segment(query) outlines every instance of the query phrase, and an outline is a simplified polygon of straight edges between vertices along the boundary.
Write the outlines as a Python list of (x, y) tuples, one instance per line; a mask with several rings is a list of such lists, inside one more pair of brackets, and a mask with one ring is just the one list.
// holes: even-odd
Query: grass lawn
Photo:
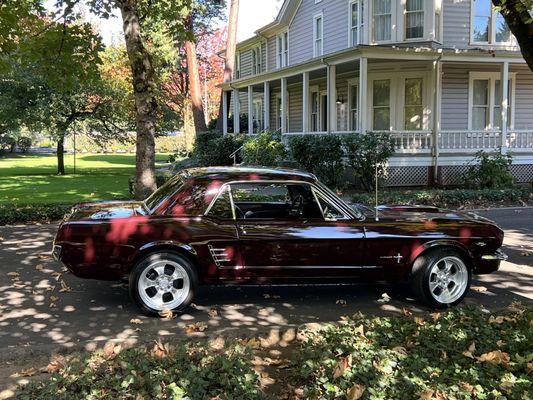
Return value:
[[(121, 199), (129, 198), (128, 185), (128, 179), (135, 174), (135, 154), (91, 154), (77, 155), (76, 167), (77, 171), (73, 175), (73, 154), (65, 155), (65, 166), (68, 175), (62, 176), (56, 175), (57, 163), (55, 155), (15, 155), (0, 158), (0, 205), (13, 204), (71, 204), (82, 201), (91, 201)], [(161, 164), (165, 162), (168, 156), (160, 153), (155, 160)]]

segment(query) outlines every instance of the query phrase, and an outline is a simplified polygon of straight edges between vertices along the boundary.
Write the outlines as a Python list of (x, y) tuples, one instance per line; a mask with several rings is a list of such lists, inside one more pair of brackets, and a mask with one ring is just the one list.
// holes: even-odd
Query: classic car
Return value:
[(75, 275), (82, 278), (109, 280), (129, 279), (130, 294), (137, 305), (147, 314), (156, 315), (166, 310), (181, 311), (190, 304), (199, 285), (315, 283), (354, 283), (366, 281), (411, 282), (413, 292), (419, 300), (433, 308), (450, 307), (460, 302), (467, 294), (473, 274), (485, 274), (497, 271), (505, 255), (501, 250), (504, 232), (492, 222), (475, 214), (418, 206), (382, 206), (373, 208), (358, 204), (350, 206), (308, 172), (286, 169), (216, 167), (190, 169), (179, 172), (145, 201), (86, 203), (76, 205), (61, 223), (53, 247), (53, 255)]

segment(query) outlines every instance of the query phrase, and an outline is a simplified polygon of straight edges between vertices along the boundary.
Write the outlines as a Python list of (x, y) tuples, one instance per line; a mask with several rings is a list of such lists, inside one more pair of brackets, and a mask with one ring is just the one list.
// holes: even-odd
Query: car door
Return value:
[[(236, 217), (243, 267), (258, 280), (279, 279), (336, 279), (357, 274), (358, 270), (364, 266), (364, 229), (361, 223), (350, 218), (339, 210), (336, 218), (331, 214), (328, 218), (324, 218), (322, 209), (310, 184), (299, 182), (246, 182), (232, 185), (232, 193), (237, 212)], [(300, 212), (294, 207), (297, 202), (302, 203)]]

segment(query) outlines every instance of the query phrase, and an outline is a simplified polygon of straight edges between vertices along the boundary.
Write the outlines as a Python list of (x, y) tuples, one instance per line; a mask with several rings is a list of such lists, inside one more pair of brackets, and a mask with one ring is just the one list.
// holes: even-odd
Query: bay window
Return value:
[(372, 89), (373, 99), (372, 110), (373, 108), (373, 130), (389, 130), (391, 127), (391, 110), (390, 106), (391, 94), (391, 79), (384, 79), (382, 80), (374, 80)]
[(391, 40), (392, 24), (392, 0), (373, 0), (373, 41), (377, 42), (382, 41), (387, 41)]
[(406, 0), (405, 13), (405, 38), (408, 39), (422, 38), (424, 35), (424, 0)]
[(472, 6), (471, 37), (471, 41), (474, 43), (489, 44), (505, 44), (511, 42), (511, 33), (502, 15), (496, 11), (492, 4), (492, 0), (473, 0)]
[(314, 57), (322, 56), (323, 52), (323, 14), (318, 14), (313, 19), (313, 29), (314, 51)]
[(350, 27), (350, 46), (356, 46), (363, 43), (364, 21), (364, 0), (353, 0), (349, 3)]

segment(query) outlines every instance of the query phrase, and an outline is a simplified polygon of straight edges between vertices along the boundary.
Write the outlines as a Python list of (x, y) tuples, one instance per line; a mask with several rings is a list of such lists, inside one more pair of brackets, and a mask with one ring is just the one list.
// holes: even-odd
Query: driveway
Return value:
[[(129, 299), (127, 287), (122, 284), (84, 280), (79, 279), (63, 271), (50, 255), (51, 242), (56, 230), (56, 225), (32, 225), (0, 228), (0, 364), (9, 366), (0, 375), (0, 388), (10, 380), (7, 374), (24, 365), (25, 360), (45, 358), (52, 352), (79, 348), (92, 349), (112, 340), (124, 341), (130, 344), (153, 341), (159, 337), (165, 340), (224, 334), (228, 336), (260, 335), (279, 340), (294, 327), (308, 323), (335, 321), (359, 311), (370, 314), (399, 313), (404, 308), (421, 313), (427, 312), (413, 300), (407, 286), (320, 286), (246, 287), (205, 287), (200, 289), (193, 307), (173, 320), (150, 319), (141, 315)], [(496, 221), (506, 231), (505, 248), (510, 257), (496, 274), (474, 278), (472, 290), (465, 303), (481, 305), (488, 309), (504, 307), (514, 301), (533, 304), (533, 208), (480, 211), (480, 214)], [(200, 321), (205, 322), (209, 328), (203, 333), (188, 334), (184, 331), (187, 326)]]

